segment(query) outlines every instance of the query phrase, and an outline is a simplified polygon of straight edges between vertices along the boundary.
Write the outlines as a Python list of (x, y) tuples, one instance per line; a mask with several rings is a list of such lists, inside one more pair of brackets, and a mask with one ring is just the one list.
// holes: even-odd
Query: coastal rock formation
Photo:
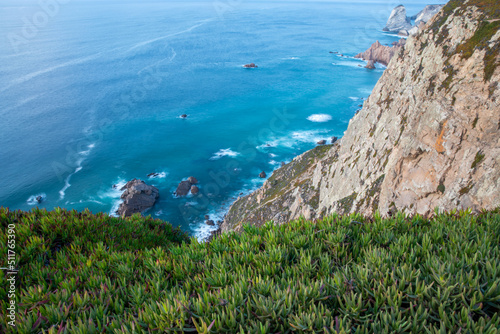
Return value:
[(154, 205), (156, 201), (159, 197), (159, 192), (158, 188), (146, 184), (143, 180), (134, 179), (130, 181), (123, 187), (120, 190), (124, 191), (120, 198), (123, 199), (123, 203), (121, 203), (116, 213), (120, 216), (129, 216), (135, 213), (138, 213), (150, 208)]
[(185, 181), (181, 181), (178, 186), (175, 192), (176, 197), (177, 196), (187, 196), (190, 191), (194, 195), (198, 193), (199, 192), (199, 188), (195, 186), (198, 182), (199, 181), (195, 178), (191, 176)]
[(375, 69), (376, 67), (375, 68), (375, 64), (374, 60), (368, 60), (367, 65), (366, 64), (365, 68), (370, 69)]
[(451, 0), (426, 26), (424, 31), (409, 39), (405, 47), (392, 60), (360, 112), (353, 117), (342, 139), (334, 146), (320, 146), (297, 157), (290, 163), (274, 172), (261, 189), (236, 201), (229, 211), (221, 227), (221, 231), (240, 230), (243, 222), (259, 225), (271, 220), (277, 225), (303, 216), (308, 220), (336, 213), (358, 213), (373, 216), (377, 210), (383, 217), (397, 210), (412, 214), (432, 215), (435, 210), (469, 209), (476, 211), (500, 207), (500, 31), (500, 17), (494, 1), (485, 6), (483, 0), (469, 0), (466, 4), (457, 0)]
[(422, 23), (426, 23), (443, 8), (444, 5), (427, 5), (423, 10), (416, 15), (410, 18), (415, 21), (415, 26), (419, 26), (421, 22)]
[(246, 68), (257, 68), (258, 66), (256, 64), (252, 63), (248, 64), (247, 64), (242, 67)]
[[(383, 31), (392, 32), (398, 33), (399, 36), (412, 36), (417, 34), (423, 27), (433, 16), (439, 12), (444, 5), (428, 5), (421, 11), (416, 15), (412, 17), (406, 17), (406, 10), (404, 6), (400, 5), (393, 10), (385, 28), (384, 27)], [(411, 21), (414, 19), (415, 23), (412, 27)]]
[(383, 29), (383, 31), (392, 32), (398, 32), (402, 30), (408, 30), (412, 28), (411, 22), (406, 13), (406, 9), (402, 4), (394, 8), (388, 20), (386, 25)]
[(192, 185), (190, 189), (190, 191), (193, 195), (197, 195), (199, 192), (199, 188), (197, 186), (193, 185)]
[(383, 45), (378, 41), (377, 41), (367, 50), (355, 56), (355, 58), (362, 59), (368, 61), (372, 61), (377, 62), (386, 66), (388, 65), (393, 56), (399, 52), (401, 48), (405, 45), (406, 41), (405, 39), (400, 39), (395, 45), (391, 46), (387, 46)]

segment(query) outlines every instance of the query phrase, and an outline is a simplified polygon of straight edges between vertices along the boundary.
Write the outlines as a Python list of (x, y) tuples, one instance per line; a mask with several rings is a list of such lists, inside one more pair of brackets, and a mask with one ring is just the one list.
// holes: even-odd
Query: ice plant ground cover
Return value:
[(418, 333), (498, 333), (500, 325), (500, 210), (473, 214), (466, 212), (439, 213), (430, 218), (418, 216), (408, 217), (401, 213), (384, 220), (377, 214), (372, 220), (358, 215), (328, 217), (314, 222), (301, 220), (277, 227), (269, 223), (260, 228), (247, 226), (241, 234), (225, 234), (208, 243), (200, 243), (162, 221), (136, 216), (125, 219), (59, 209), (49, 212), (37, 209), (27, 212), (0, 209), (0, 266), (4, 268), (7, 255), (7, 226), (15, 223), (18, 278), (16, 283), (17, 325), (15, 329), (6, 324), (7, 286), (5, 271), (0, 271), (1, 333), (173, 333), (188, 332), (211, 333)]

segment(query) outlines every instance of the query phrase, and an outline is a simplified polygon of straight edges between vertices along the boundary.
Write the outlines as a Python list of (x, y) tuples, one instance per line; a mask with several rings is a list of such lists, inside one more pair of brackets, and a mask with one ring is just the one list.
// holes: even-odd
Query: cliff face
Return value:
[(340, 213), (359, 212), (370, 216), (378, 209), (383, 216), (398, 209), (410, 213), (431, 214), (436, 207), (445, 210), (468, 208), (476, 210), (500, 207), (500, 96), (498, 84), (500, 80), (500, 5), (494, 0), (470, 0), (465, 2), (452, 0), (435, 16), (417, 36), (409, 38), (405, 48), (393, 58), (362, 109), (350, 122), (342, 140), (333, 146), (319, 147), (298, 157), (288, 165), (276, 171), (260, 190), (235, 202), (231, 208), (222, 226), (222, 231), (239, 230), (242, 222), (260, 225), (270, 220), (280, 224), (302, 216), (311, 219), (336, 212)]

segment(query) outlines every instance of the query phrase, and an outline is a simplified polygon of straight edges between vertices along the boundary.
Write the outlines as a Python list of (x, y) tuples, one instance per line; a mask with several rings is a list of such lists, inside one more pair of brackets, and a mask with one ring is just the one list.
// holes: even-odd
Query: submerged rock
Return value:
[(264, 171), (260, 173), (259, 176), (261, 178), (266, 178), (267, 176), (267, 175)]
[(248, 64), (242, 66), (245, 68), (258, 68), (258, 66), (256, 64), (252, 63)]
[(213, 220), (208, 220), (207, 219), (206, 224), (210, 226), (215, 226), (215, 224)]
[(158, 188), (146, 184), (143, 180), (134, 179), (130, 181), (123, 187), (120, 190), (124, 191), (120, 198), (123, 199), (123, 203), (121, 203), (116, 213), (121, 216), (129, 216), (135, 213), (139, 213), (154, 206), (155, 202), (159, 197), (159, 192)]
[(188, 115), (187, 114), (183, 114), (179, 117), (183, 119), (184, 119), (188, 117)]

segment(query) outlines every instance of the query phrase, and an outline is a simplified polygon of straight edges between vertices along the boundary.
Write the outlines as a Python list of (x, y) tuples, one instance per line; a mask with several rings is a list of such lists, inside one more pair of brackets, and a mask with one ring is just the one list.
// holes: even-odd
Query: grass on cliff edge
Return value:
[(29, 213), (0, 209), (0, 267), (6, 267), (7, 226), (15, 223), (18, 263), (17, 298), (17, 326), (15, 330), (6, 324), (7, 286), (5, 271), (0, 271), (0, 332), (5, 333), (270, 333), (400, 333), (404, 332), (449, 333), (498, 333), (500, 326), (500, 210), (474, 215), (464, 212), (435, 215), (432, 219), (405, 216), (400, 213), (390, 219), (368, 219), (358, 215), (334, 216), (315, 222), (300, 220), (281, 226), (267, 224), (260, 228), (246, 226), (242, 234), (225, 234), (210, 243), (200, 243), (163, 222), (137, 216), (126, 219), (61, 210), (50, 212), (35, 209)]

